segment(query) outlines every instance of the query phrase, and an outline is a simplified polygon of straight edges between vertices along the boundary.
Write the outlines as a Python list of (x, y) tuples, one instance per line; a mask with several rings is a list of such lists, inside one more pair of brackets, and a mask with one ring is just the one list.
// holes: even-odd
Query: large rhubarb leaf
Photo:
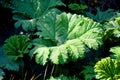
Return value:
[[(86, 50), (91, 48), (94, 49), (98, 49), (98, 48), (102, 43), (102, 29), (100, 24), (92, 20), (80, 15), (73, 14), (67, 13), (69, 14), (63, 13), (59, 15), (58, 15), (53, 12), (51, 12), (44, 16), (39, 19), (37, 23), (37, 28), (39, 32), (35, 33), (38, 35), (42, 38), (36, 40), (36, 41), (35, 43), (33, 40), (33, 45), (35, 45), (35, 47), (31, 52), (33, 51), (34, 54), (36, 54), (36, 58), (39, 58), (39, 62), (37, 59), (36, 61), (41, 64), (43, 65), (48, 61), (50, 61), (54, 63), (55, 64), (63, 64), (69, 61), (70, 60), (75, 61), (79, 58), (83, 58), (84, 57), (84, 53), (88, 51)], [(41, 39), (44, 41), (44, 40), (49, 41), (47, 45), (47, 42), (42, 42), (37, 41), (38, 40), (40, 40)], [(48, 47), (49, 42), (53, 43), (51, 44)], [(39, 44), (34, 44), (37, 42)], [(43, 50), (47, 50), (48, 51), (43, 51)], [(44, 56), (45, 58), (45, 59), (43, 58)], [(38, 55), (40, 56), (37, 56)]]
[(35, 29), (35, 25), (36, 27), (35, 23), (37, 18), (41, 16), (46, 14), (47, 13), (51, 11), (53, 11), (53, 9), (56, 10), (55, 6), (56, 8), (56, 6), (65, 5), (60, 1), (62, 0), (13, 0), (11, 1), (13, 5), (12, 9), (13, 9), (14, 16), (13, 17), (14, 20), (17, 20), (16, 24), (15, 22), (15, 27), (17, 28), (21, 26), (22, 24), (23, 29), (26, 31), (34, 31)]

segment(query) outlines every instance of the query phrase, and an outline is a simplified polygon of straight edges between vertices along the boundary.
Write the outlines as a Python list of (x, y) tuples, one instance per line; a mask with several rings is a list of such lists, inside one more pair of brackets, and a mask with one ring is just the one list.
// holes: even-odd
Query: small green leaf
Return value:
[(30, 41), (28, 37), (24, 35), (16, 35), (12, 36), (6, 40), (5, 39), (5, 44), (3, 46), (3, 50), (6, 55), (10, 58), (15, 61), (19, 58), (22, 58), (25, 53), (28, 52), (29, 45)]
[(84, 66), (84, 70), (82, 70), (81, 75), (82, 73), (85, 77), (85, 80), (93, 80), (91, 79), (95, 78), (95, 74), (94, 69), (93, 67), (88, 65), (89, 66)]

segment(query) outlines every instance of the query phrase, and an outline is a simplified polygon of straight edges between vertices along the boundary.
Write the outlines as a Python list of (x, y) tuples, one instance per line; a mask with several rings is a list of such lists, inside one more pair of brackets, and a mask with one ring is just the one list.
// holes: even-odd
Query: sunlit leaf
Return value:
[[(40, 60), (44, 60), (42, 58), (41, 56), (44, 56), (44, 54), (48, 54), (45, 56), (48, 56), (47, 59), (55, 64), (63, 64), (68, 62), (69, 61), (75, 61), (79, 58), (83, 58), (84, 57), (84, 53), (87, 52), (86, 48), (87, 46), (87, 49), (92, 49), (97, 50), (100, 45), (102, 45), (102, 28), (100, 24), (96, 22), (81, 15), (72, 14), (68, 13), (63, 13), (59, 15), (54, 12), (51, 12), (47, 14), (39, 19), (37, 23), (37, 29), (39, 32), (35, 33), (41, 38), (38, 38), (42, 40), (40, 41), (35, 40), (40, 43), (36, 44), (33, 41), (33, 45), (35, 45), (35, 47), (32, 51), (36, 53), (36, 55), (40, 55), (38, 54), (42, 55), (40, 56), (41, 57), (36, 56), (37, 59), (41, 58)], [(44, 49), (44, 47), (48, 48), (47, 51), (46, 53), (46, 51), (42, 51), (42, 47)], [(47, 43), (47, 41), (52, 43), (48, 47)], [(41, 64), (43, 63), (41, 62), (46, 62), (46, 58), (44, 61), (40, 61), (39, 63)], [(40, 50), (44, 53), (42, 54), (40, 51)], [(42, 42), (45, 40), (46, 42)], [(39, 49), (40, 49), (39, 52), (38, 49)], [(44, 65), (46, 63), (42, 64)], [(37, 48), (36, 46), (37, 44)]]
[(109, 57), (101, 59), (101, 61), (98, 61), (95, 66), (94, 68), (96, 69), (94, 69), (97, 74), (96, 78), (102, 80), (119, 80), (120, 78), (119, 74), (120, 76), (120, 62), (116, 61), (118, 60), (112, 59)]

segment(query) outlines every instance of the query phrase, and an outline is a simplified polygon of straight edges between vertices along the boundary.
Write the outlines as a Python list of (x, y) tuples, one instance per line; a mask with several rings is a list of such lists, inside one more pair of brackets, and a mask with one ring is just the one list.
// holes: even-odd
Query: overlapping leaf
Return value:
[(18, 21), (15, 23), (15, 26), (16, 28), (21, 26), (22, 24), (22, 26), (25, 31), (30, 31), (28, 30), (33, 31), (35, 30), (36, 23), (35, 23), (37, 18), (43, 15), (44, 15), (50, 11), (54, 9), (55, 10), (56, 10), (55, 6), (64, 5), (61, 1), (62, 0), (19, 0), (15, 1), (17, 0), (13, 0), (11, 1), (13, 5), (13, 12), (14, 14), (13, 19)]
[[(84, 56), (85, 51), (86, 53), (86, 47), (94, 49), (97, 49), (102, 43), (102, 32), (101, 25), (98, 23), (97, 23), (90, 19), (84, 17), (84, 16), (73, 14), (75, 15), (63, 13), (59, 15), (57, 15), (53, 12), (54, 13), (49, 13), (45, 16), (44, 16), (38, 20), (37, 25), (37, 29), (40, 31), (35, 34), (40, 35), (38, 36), (43, 37), (39, 39), (47, 40), (54, 44), (49, 45), (49, 46), (42, 42), (34, 48), (34, 54), (36, 54), (36, 58), (41, 58), (38, 60), (40, 60), (39, 62), (37, 61), (39, 63), (43, 65), (45, 64), (46, 60), (49, 61), (49, 60), (55, 64), (63, 64), (69, 61), (70, 60), (75, 61), (79, 58), (85, 57)], [(42, 58), (37, 56), (39, 53), (42, 57), (43, 56), (46, 54), (47, 58), (46, 56), (45, 60)], [(42, 47), (44, 49), (48, 48), (47, 52), (45, 54), (45, 50), (43, 53)], [(43, 62), (44, 62), (44, 64), (40, 63)], [(42, 50), (43, 54), (41, 52)], [(42, 59), (44, 61), (41, 61)], [(38, 50), (39, 49), (41, 50)]]

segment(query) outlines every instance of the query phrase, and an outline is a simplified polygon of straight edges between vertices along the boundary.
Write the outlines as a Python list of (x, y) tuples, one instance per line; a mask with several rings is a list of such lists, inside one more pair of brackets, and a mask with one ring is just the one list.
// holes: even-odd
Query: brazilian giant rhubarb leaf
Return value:
[(44, 16), (39, 19), (37, 23), (37, 28), (39, 32), (35, 33), (41, 37), (34, 40), (33, 41), (33, 45), (35, 45), (35, 48), (30, 52), (33, 52), (33, 54), (36, 54), (36, 62), (41, 64), (44, 65), (45, 65), (46, 62), (50, 61), (54, 63), (55, 64), (63, 64), (69, 61), (75, 61), (79, 58), (83, 58), (84, 57), (84, 53), (87, 52), (88, 47), (90, 49), (94, 49), (96, 50), (102, 43), (102, 29), (100, 24), (92, 20), (80, 15), (72, 14), (68, 13), (63, 13), (59, 15), (58, 15), (53, 12), (51, 12)]
[(22, 24), (23, 29), (26, 31), (34, 31), (35, 29), (35, 25), (36, 27), (35, 23), (37, 18), (43, 15), (44, 15), (50, 11), (54, 9), (56, 10), (55, 6), (56, 7), (57, 6), (64, 5), (61, 0), (13, 0), (11, 1), (13, 5), (12, 9), (13, 9), (14, 16), (13, 17), (14, 20), (17, 20), (16, 24), (15, 22), (15, 27), (17, 28), (21, 26)]

